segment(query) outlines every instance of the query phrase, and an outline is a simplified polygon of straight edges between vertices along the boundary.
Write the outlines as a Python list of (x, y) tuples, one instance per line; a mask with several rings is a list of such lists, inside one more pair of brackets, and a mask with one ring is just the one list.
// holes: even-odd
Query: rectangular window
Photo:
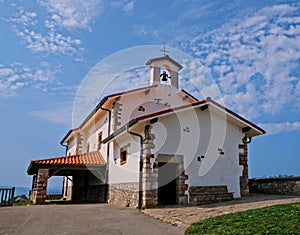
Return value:
[(127, 160), (127, 150), (121, 150), (120, 155), (120, 165), (122, 165), (126, 164)]
[(98, 135), (98, 145), (97, 150), (99, 151), (101, 149), (102, 141), (102, 132), (99, 132)]

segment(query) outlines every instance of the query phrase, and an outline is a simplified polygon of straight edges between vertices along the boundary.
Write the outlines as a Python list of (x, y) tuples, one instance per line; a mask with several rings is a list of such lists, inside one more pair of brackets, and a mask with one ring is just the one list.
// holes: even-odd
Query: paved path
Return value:
[(275, 195), (257, 194), (253, 194), (248, 197), (220, 203), (217, 203), (195, 207), (166, 207), (162, 208), (148, 209), (144, 210), (144, 213), (152, 216), (160, 220), (177, 226), (181, 228), (186, 228), (194, 222), (211, 217), (235, 212), (242, 211), (280, 204), (283, 204), (296, 202), (300, 202), (300, 197), (285, 196)]
[(161, 234), (168, 235), (184, 234), (184, 230), (182, 229), (160, 221), (143, 213), (136, 209), (119, 207), (105, 204), (77, 204), (75, 205), (48, 205), (9, 207), (0, 207), (0, 235), (5, 234), (16, 234), (20, 235), (24, 234), (33, 235), (56, 234), (93, 234), (102, 235), (121, 234), (140, 235), (144, 234), (159, 235)]

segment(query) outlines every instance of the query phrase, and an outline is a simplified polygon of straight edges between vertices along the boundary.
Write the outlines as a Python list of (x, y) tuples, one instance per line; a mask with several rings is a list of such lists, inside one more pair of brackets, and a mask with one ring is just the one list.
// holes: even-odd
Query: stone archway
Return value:
[[(158, 175), (157, 179), (159, 188), (157, 198), (159, 204), (174, 204), (173, 198), (175, 198), (176, 202), (175, 204), (188, 204), (187, 196), (184, 192), (188, 189), (188, 185), (184, 183), (189, 177), (185, 174), (184, 163), (184, 155), (180, 155), (158, 154), (157, 158), (155, 160), (156, 165), (162, 169), (158, 169)], [(165, 190), (170, 190), (171, 195), (170, 200), (166, 202), (164, 192)], [(161, 173), (163, 177), (167, 176), (167, 178), (160, 182), (161, 178)], [(175, 195), (171, 194), (175, 193)]]
[[(188, 205), (188, 198), (185, 192), (188, 188), (188, 185), (184, 183), (188, 178), (185, 172), (183, 161), (184, 157), (183, 155), (177, 155), (159, 154), (156, 158), (152, 169), (150, 162), (150, 158), (155, 156), (151, 155), (144, 158), (143, 179), (143, 207), (149, 208), (151, 207), (155, 207), (160, 204), (173, 204)], [(161, 181), (161, 174), (163, 178), (165, 175), (162, 171), (169, 171), (170, 169), (173, 173), (172, 178), (171, 178), (165, 180), (171, 182), (166, 182), (165, 187)], [(165, 200), (167, 195), (164, 194), (164, 190), (172, 189), (172, 201)], [(159, 188), (164, 187), (166, 188)], [(161, 167), (161, 169), (158, 168)]]

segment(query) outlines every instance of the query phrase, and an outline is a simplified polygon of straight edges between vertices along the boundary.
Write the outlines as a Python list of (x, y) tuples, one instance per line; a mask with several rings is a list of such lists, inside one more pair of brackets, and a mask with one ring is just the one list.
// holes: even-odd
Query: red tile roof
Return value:
[(27, 171), (29, 174), (33, 173), (36, 169), (44, 167), (45, 168), (52, 167), (57, 166), (55, 167), (72, 166), (84, 166), (88, 165), (91, 166), (96, 166), (105, 165), (106, 163), (103, 157), (98, 151), (93, 151), (95, 152), (91, 152), (83, 154), (67, 156), (65, 156), (54, 158), (49, 158), (36, 160), (32, 160), (29, 166)]
[(78, 155), (64, 156), (55, 158), (51, 158), (36, 160), (31, 161), (32, 163), (42, 165), (44, 164), (49, 165), (104, 165), (105, 161), (102, 155), (97, 151), (93, 152), (91, 152), (83, 154)]

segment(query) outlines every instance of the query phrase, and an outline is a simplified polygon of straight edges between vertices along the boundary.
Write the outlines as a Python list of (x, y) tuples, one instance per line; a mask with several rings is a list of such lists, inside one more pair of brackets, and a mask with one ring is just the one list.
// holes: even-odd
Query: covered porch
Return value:
[(106, 194), (107, 188), (105, 183), (106, 175), (106, 164), (102, 155), (97, 151), (81, 154), (36, 160), (32, 160), (27, 170), (28, 175), (33, 175), (31, 194), (30, 197), (33, 202), (37, 204), (45, 203), (47, 194), (47, 187), (49, 178), (53, 176), (64, 176), (63, 192), (61, 200), (83, 201), (92, 202), (106, 202)]

